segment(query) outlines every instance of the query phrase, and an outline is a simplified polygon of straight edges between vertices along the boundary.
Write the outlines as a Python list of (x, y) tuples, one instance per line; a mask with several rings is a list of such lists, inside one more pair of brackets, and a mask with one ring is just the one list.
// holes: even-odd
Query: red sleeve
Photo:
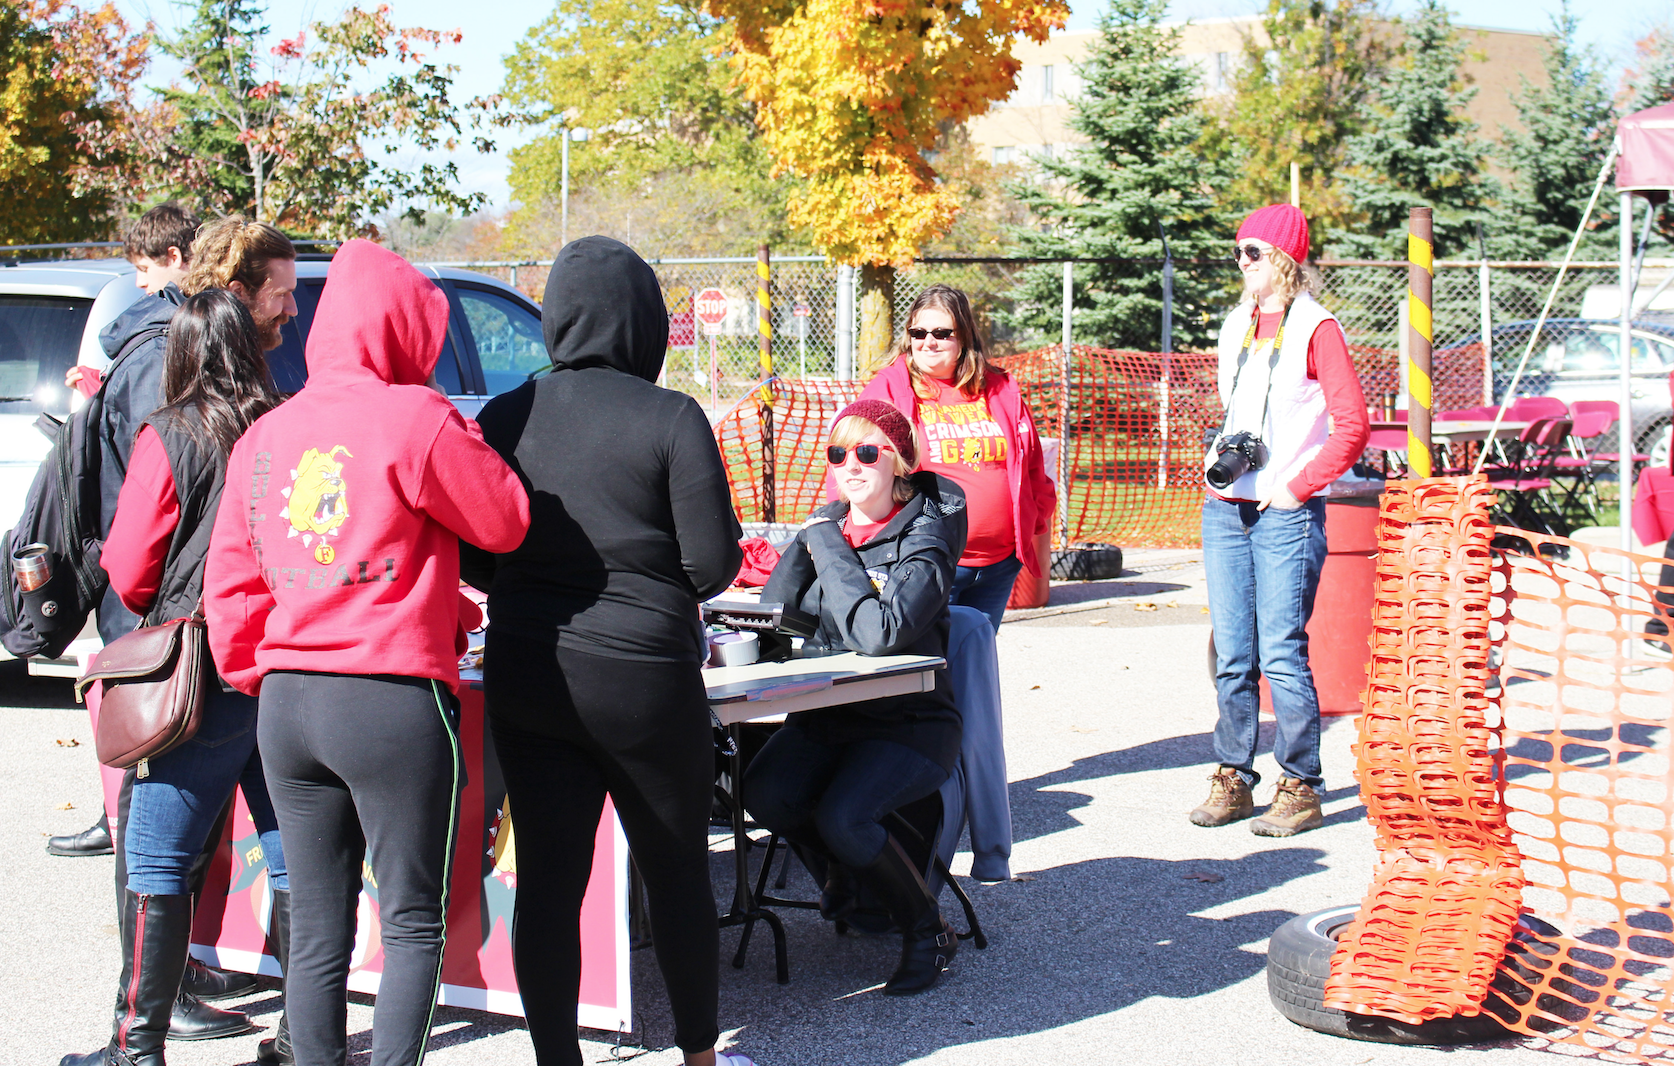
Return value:
[(426, 513), (464, 541), (491, 553), (507, 553), (520, 546), (528, 530), (531, 515), (526, 491), (506, 462), (484, 441), (479, 427), (451, 410), (431, 446), (416, 503)]
[[(259, 695), (261, 677), (255, 656), (275, 601), (262, 573), (261, 564), (250, 538), (251, 482), (246, 456), (236, 447), (228, 463), (228, 476), (217, 515), (205, 567), (205, 610), (209, 644), (220, 677), (247, 695)], [(259, 478), (265, 489), (265, 474)], [(247, 471), (240, 477), (234, 471)]]
[(1056, 517), (1057, 503), (1055, 484), (1044, 469), (1044, 452), (1030, 409), (1019, 393), (1018, 406), (1022, 419), (1026, 422), (1027, 430), (1035, 445), (1030, 449), (1021, 489), (1032, 496), (1036, 510), (1035, 529), (1029, 532), (1037, 536), (1050, 530)]
[(1369, 438), (1369, 422), (1359, 378), (1348, 351), (1344, 334), (1336, 322), (1326, 321), (1317, 328), (1310, 340), (1308, 355), (1309, 378), (1319, 381), (1325, 396), (1330, 423), (1328, 439), (1317, 455), (1287, 485), (1295, 499), (1306, 501), (1342, 475), (1361, 455)]
[(175, 483), (161, 440), (151, 426), (143, 426), (136, 440), (109, 535), (103, 547), (101, 563), (124, 606), (142, 617), (150, 609), (158, 593), (170, 541), (179, 522), (180, 510)]
[(102, 382), (102, 371), (96, 367), (84, 365), (81, 368), (81, 375), (76, 386), (77, 390), (83, 395), (90, 398), (97, 392)]

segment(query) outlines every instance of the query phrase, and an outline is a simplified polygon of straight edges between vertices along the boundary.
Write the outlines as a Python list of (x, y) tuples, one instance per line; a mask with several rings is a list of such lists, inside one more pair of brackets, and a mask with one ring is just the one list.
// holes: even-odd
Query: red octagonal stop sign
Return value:
[(728, 300), (720, 289), (708, 288), (697, 293), (693, 301), (694, 311), (698, 319), (706, 325), (713, 327), (720, 326), (725, 320), (728, 310)]

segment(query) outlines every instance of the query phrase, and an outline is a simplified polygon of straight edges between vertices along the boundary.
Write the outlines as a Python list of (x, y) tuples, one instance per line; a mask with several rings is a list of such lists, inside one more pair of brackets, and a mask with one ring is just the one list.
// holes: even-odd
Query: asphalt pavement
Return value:
[[(1266, 937), (1291, 916), (1360, 899), (1370, 877), (1373, 839), (1351, 775), (1354, 720), (1328, 719), (1322, 751), (1327, 777), (1324, 828), (1285, 840), (1255, 837), (1244, 824), (1202, 830), (1185, 816), (1206, 795), (1215, 702), (1206, 669), (1207, 623), (1200, 556), (1191, 552), (1132, 552), (1122, 579), (1058, 588), (1051, 607), (1017, 614), (1001, 631), (1000, 645), (1015, 842), (1012, 882), (988, 886), (965, 880), (989, 936), (986, 951), (965, 944), (941, 986), (918, 998), (882, 996), (899, 941), (839, 938), (811, 911), (785, 911), (792, 981), (775, 983), (770, 939), (759, 929), (742, 971), (728, 965), (739, 931), (723, 930), (719, 996), (723, 1043), (767, 1066), (1096, 1063), (1335, 1064), (1543, 1064), (1559, 1061), (1532, 1039), (1441, 1050), (1348, 1041), (1300, 1029), (1271, 1008), (1264, 977)], [(79, 830), (98, 816), (98, 782), (87, 719), (64, 683), (0, 672), (0, 753), (12, 772), (0, 799), (0, 986), (4, 987), (0, 1066), (54, 1065), (64, 1053), (92, 1050), (107, 1039), (118, 968), (110, 858), (54, 859), (43, 850), (47, 834)], [(520, 1020), (440, 1007), (426, 1066), (522, 1066), (535, 1060)], [(610, 1035), (586, 1031), (585, 1062), (679, 1063), (662, 983), (649, 949), (632, 954), (635, 1031), (616, 1048)], [(227, 1066), (252, 1062), (258, 1035), (168, 1047), (172, 1066)], [(351, 1064), (369, 1061), (372, 1000), (356, 995), (349, 1011)], [(730, 899), (730, 837), (711, 840), (717, 898)], [(262, 1025), (277, 1020), (277, 992), (268, 989), (243, 1001)], [(1269, 723), (1257, 769), (1272, 780)], [(790, 891), (814, 894), (806, 875), (793, 875)]]

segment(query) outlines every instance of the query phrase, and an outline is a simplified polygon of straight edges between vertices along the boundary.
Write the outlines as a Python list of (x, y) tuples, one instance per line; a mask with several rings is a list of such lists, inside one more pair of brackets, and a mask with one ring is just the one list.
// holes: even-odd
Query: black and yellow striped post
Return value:
[(768, 245), (759, 246), (757, 266), (757, 288), (760, 376), (758, 400), (762, 431), (762, 506), (763, 522), (776, 522), (776, 489), (775, 485), (776, 449), (774, 436), (771, 337), (770, 255)]
[(1432, 476), (1431, 425), (1433, 397), (1431, 370), (1433, 330), (1433, 216), (1430, 207), (1414, 207), (1410, 209), (1408, 247), (1408, 403), (1408, 466), (1411, 476), (1423, 479)]

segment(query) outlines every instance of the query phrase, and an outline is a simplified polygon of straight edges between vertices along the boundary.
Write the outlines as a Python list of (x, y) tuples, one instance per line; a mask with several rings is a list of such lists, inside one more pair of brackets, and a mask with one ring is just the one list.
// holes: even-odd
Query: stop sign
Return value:
[(725, 321), (728, 311), (728, 301), (721, 289), (709, 288), (698, 292), (693, 300), (693, 309), (698, 319), (708, 327), (718, 327)]

